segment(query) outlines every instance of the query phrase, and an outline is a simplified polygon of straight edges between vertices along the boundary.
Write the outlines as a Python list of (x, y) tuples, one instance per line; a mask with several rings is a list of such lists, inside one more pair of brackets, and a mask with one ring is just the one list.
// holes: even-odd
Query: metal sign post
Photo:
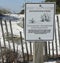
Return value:
[(25, 40), (28, 41), (34, 41), (35, 42), (34, 45), (34, 49), (33, 62), (36, 63), (43, 63), (43, 42), (50, 41), (52, 41), (54, 37), (54, 28), (55, 22), (54, 24), (55, 18), (55, 3), (26, 3), (25, 6)]

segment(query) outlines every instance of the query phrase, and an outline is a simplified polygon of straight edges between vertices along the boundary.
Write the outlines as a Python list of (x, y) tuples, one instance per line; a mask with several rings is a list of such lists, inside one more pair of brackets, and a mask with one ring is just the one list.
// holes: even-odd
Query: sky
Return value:
[(4, 8), (9, 10), (14, 13), (16, 13), (20, 12), (20, 11), (22, 8), (24, 3), (27, 2), (37, 2), (38, 3), (43, 1), (45, 0), (0, 0), (0, 8)]

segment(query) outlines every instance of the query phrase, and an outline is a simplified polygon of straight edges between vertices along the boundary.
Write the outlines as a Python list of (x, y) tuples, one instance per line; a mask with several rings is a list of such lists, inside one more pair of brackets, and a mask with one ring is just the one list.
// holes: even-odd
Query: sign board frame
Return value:
[[(25, 16), (24, 29), (25, 37), (25, 41), (53, 41), (54, 39), (54, 35), (55, 25), (55, 14), (56, 10), (55, 12), (56, 8), (56, 3), (54, 2), (48, 2), (44, 3), (25, 3)], [(27, 16), (27, 10), (28, 4), (31, 5), (31, 4), (36, 5), (34, 4), (41, 5), (45, 5), (43, 4), (47, 5), (45, 4), (49, 5), (50, 4), (54, 5), (53, 11), (54, 9), (53, 16), (53, 27), (52, 25), (53, 29), (53, 33), (52, 35), (53, 37), (50, 39), (44, 39), (38, 38), (40, 39), (33, 38), (35, 39), (29, 39), (29, 36), (28, 35), (26, 30), (28, 30), (27, 21), (28, 23)], [(30, 32), (30, 37), (32, 37), (31, 34)], [(37, 31), (36, 34), (38, 34)], [(26, 38), (27, 36), (28, 38), (28, 39)], [(35, 36), (34, 33), (33, 35)], [(49, 6), (47, 6), (47, 7), (48, 7)], [(33, 8), (32, 7), (32, 9), (33, 9)], [(31, 10), (31, 12), (32, 12), (32, 11)], [(39, 12), (39, 11), (38, 10), (38, 12)], [(32, 20), (33, 20), (33, 19), (32, 18)], [(43, 35), (43, 34), (42, 33), (42, 35)], [(37, 37), (37, 36), (36, 35), (36, 37)]]

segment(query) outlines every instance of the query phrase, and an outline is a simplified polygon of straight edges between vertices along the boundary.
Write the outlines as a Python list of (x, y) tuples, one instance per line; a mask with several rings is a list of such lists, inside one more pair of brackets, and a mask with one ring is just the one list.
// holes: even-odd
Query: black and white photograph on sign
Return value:
[(41, 20), (39, 21), (44, 22), (46, 21), (47, 22), (51, 21), (50, 20), (50, 16), (48, 14), (44, 14), (41, 16)]
[(45, 40), (53, 40), (53, 35), (54, 35), (53, 31), (54, 27), (54, 23), (55, 15), (54, 17), (55, 9), (54, 11), (55, 7), (55, 3), (48, 3), (50, 4), (46, 3), (40, 3), (42, 4), (38, 3), (34, 4), (35, 3), (29, 3), (31, 4), (27, 3), (25, 5), (25, 38), (28, 42), (28, 40), (34, 41), (35, 40), (41, 41), (40, 40), (44, 41)]

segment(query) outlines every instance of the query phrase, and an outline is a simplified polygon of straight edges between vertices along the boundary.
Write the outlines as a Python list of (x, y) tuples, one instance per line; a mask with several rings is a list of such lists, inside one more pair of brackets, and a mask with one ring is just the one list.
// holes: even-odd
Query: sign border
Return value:
[[(55, 27), (55, 20), (56, 8), (56, 2), (47, 2), (43, 3), (25, 3), (25, 15), (24, 28), (24, 32), (25, 36), (23, 37), (25, 37), (25, 41), (44, 41), (42, 42), (46, 41), (53, 41), (54, 39)], [(53, 27), (53, 39), (51, 40), (50, 39), (46, 40), (26, 40), (26, 4), (54, 4), (54, 14)]]

